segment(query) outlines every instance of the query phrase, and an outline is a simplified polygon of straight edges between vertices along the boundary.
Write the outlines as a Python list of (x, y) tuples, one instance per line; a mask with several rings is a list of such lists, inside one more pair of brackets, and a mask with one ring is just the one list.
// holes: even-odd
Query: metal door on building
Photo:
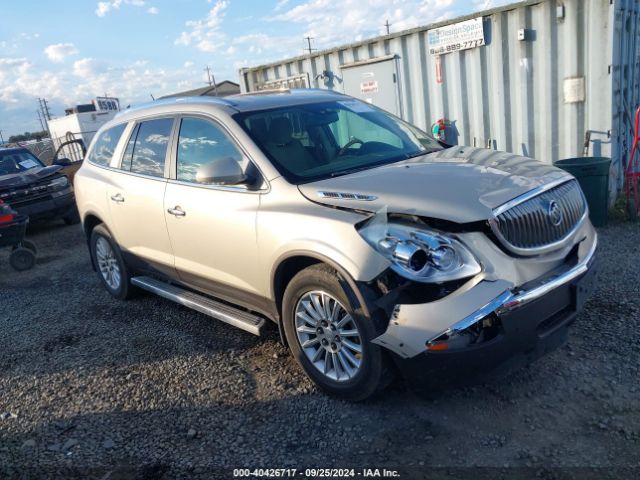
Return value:
[(395, 54), (341, 66), (344, 93), (372, 104), (400, 117), (402, 113), (400, 107), (398, 87), (397, 64)]

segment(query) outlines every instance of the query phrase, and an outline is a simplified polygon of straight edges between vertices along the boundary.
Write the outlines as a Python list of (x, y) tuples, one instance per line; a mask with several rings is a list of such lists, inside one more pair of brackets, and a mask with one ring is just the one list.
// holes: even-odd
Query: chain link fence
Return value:
[(37, 141), (34, 140), (25, 142), (8, 143), (3, 145), (5, 147), (22, 147), (27, 149), (40, 159), (46, 165), (50, 165), (53, 161), (56, 154), (58, 158), (67, 158), (73, 162), (83, 160), (84, 156), (84, 151), (82, 145), (78, 142), (73, 142), (77, 140), (82, 141), (86, 148), (97, 131), (89, 131), (87, 132), (80, 132), (76, 133), (70, 132), (63, 136), (51, 139), (47, 138)]

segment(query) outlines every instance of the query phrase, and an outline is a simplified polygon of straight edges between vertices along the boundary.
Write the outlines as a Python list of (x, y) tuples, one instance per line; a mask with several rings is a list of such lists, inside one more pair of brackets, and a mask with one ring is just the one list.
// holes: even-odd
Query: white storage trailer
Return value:
[(272, 88), (328, 88), (357, 97), (386, 109), (428, 131), (441, 119), (447, 142), (488, 147), (533, 157), (545, 162), (585, 155), (611, 157), (610, 201), (622, 190), (624, 170), (632, 143), (631, 127), (628, 118), (640, 101), (640, 51), (638, 47), (640, 0), (528, 0), (444, 22), (437, 23), (255, 67), (240, 69), (240, 84), (243, 92)]
[(64, 141), (74, 139), (82, 139), (87, 147), (95, 134), (100, 127), (114, 117), (118, 111), (94, 111), (90, 112), (74, 113), (61, 117), (52, 119), (48, 121), (48, 127), (56, 149)]

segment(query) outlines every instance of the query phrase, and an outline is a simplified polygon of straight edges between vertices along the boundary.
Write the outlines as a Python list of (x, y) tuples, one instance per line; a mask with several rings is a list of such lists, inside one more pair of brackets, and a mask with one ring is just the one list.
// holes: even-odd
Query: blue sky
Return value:
[(228, 79), (238, 82), (238, 69), (301, 54), (305, 45), (304, 36), (314, 37), (313, 48), (323, 49), (384, 33), (383, 23), (389, 18), (393, 32), (507, 3), (507, 0), (331, 0), (67, 0), (52, 1), (36, 0), (21, 1), (1, 0), (2, 24), (0, 31), (0, 128), (5, 139), (10, 135), (40, 129), (36, 113), (38, 96), (47, 98), (54, 116), (64, 115), (64, 108), (107, 93), (120, 98), (123, 105), (144, 101), (172, 92), (205, 86), (205, 66), (211, 66), (217, 81)]

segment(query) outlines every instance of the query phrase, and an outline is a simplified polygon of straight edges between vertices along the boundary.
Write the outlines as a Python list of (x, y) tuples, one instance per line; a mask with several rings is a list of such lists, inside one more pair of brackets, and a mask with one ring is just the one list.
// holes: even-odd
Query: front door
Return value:
[(144, 266), (171, 276), (175, 275), (173, 255), (165, 221), (163, 202), (167, 183), (165, 170), (168, 146), (174, 121), (174, 118), (159, 118), (140, 122), (132, 130), (120, 167), (120, 171), (110, 175), (111, 183), (107, 188), (107, 197), (110, 208), (112, 232), (129, 261), (140, 260)]
[(175, 265), (179, 278), (186, 284), (221, 298), (250, 307), (264, 301), (258, 271), (258, 253), (256, 235), (256, 217), (260, 201), (260, 194), (243, 186), (219, 186), (199, 180), (198, 169), (202, 166), (218, 160), (231, 158), (240, 163), (245, 170), (250, 167), (248, 160), (217, 123), (202, 117), (185, 117), (180, 120), (178, 140), (175, 156), (175, 178), (168, 181), (164, 203), (166, 222), (175, 258)]

